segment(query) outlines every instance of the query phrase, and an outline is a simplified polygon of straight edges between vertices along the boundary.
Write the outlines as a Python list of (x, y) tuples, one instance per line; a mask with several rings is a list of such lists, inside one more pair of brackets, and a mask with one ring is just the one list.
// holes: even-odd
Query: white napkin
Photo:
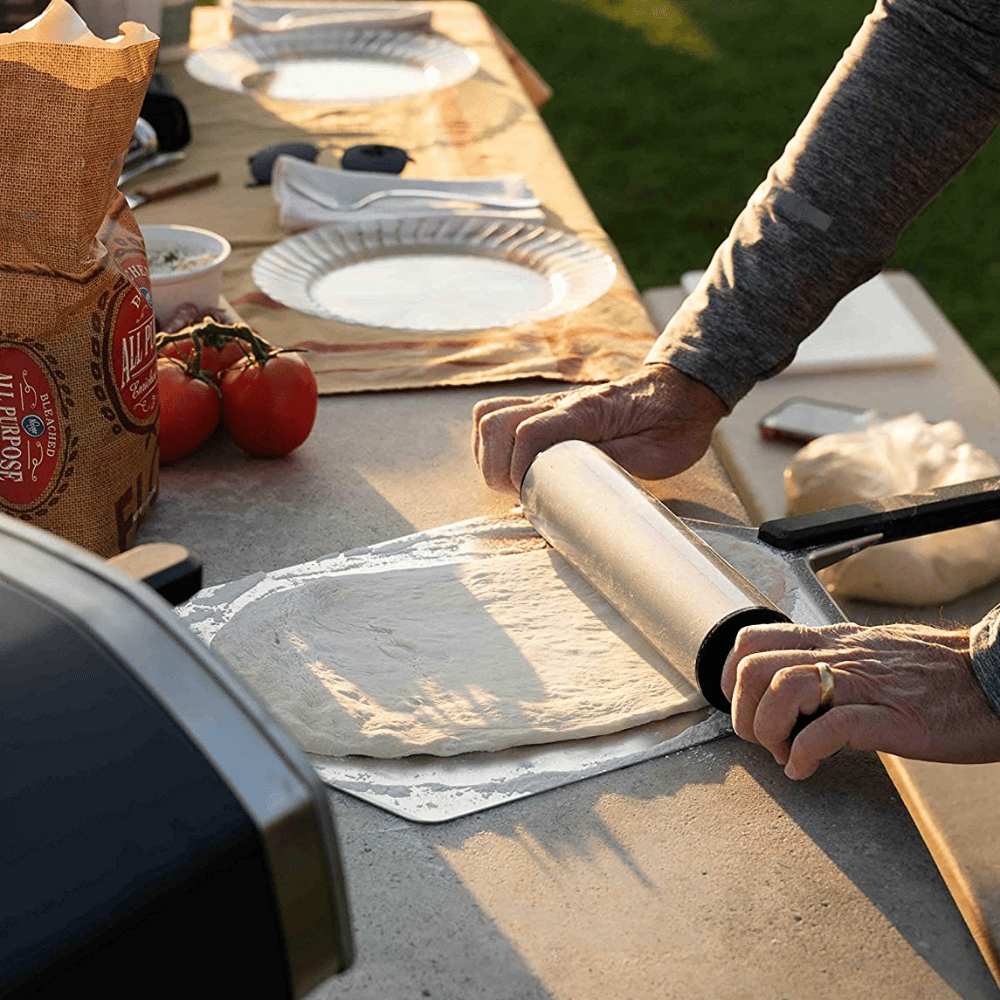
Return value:
[[(522, 175), (507, 175), (478, 179), (434, 180), (419, 178), (403, 178), (394, 174), (345, 170), (321, 166), (293, 157), (282, 155), (277, 158), (272, 175), (271, 190), (279, 209), (279, 220), (282, 227), (294, 231), (330, 223), (411, 216), (487, 214), (496, 217), (537, 220), (544, 219), (544, 213), (538, 204), (509, 207), (463, 200), (463, 196), (470, 197), (536, 200)], [(369, 194), (382, 190), (413, 191), (413, 195), (383, 197), (362, 208), (352, 210), (346, 207)], [(443, 200), (419, 195), (426, 191), (442, 192), (455, 195), (454, 199)]]
[(431, 27), (431, 10), (411, 0), (373, 0), (369, 3), (362, 2), (342, 3), (303, 2), (287, 4), (233, 0), (231, 7), (230, 31), (233, 36), (250, 33), (282, 31), (299, 27), (320, 25), (337, 27), (429, 31)]

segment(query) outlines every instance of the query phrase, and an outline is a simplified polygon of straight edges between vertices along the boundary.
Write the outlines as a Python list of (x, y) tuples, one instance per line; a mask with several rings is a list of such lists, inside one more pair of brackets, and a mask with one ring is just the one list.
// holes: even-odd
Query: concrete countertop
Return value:
[[(444, 824), (422, 827), (331, 790), (349, 887), (359, 957), (351, 970), (314, 991), (315, 1000), (477, 1000), (604, 1000), (608, 997), (775, 998), (876, 996), (883, 998), (994, 997), (998, 990), (906, 810), (875, 755), (842, 752), (807, 783), (790, 784), (767, 754), (730, 736), (709, 744)], [(207, 585), (480, 515), (506, 514), (513, 500), (484, 488), (469, 448), (470, 411), (476, 399), (499, 393), (533, 394), (554, 388), (541, 381), (471, 389), (445, 389), (322, 398), (316, 431), (297, 453), (278, 461), (250, 460), (220, 436), (193, 457), (163, 471), (160, 497), (138, 540), (181, 541), (202, 555)], [(651, 487), (677, 511), (690, 516), (732, 518), (743, 514), (717, 464), (710, 457), (683, 476)]]

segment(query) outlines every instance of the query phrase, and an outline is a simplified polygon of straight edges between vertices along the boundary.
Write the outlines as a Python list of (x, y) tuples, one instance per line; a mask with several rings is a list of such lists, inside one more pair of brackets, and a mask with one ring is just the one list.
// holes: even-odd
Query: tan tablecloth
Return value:
[[(138, 209), (139, 223), (176, 222), (201, 226), (223, 234), (235, 248), (224, 275), (224, 294), (246, 321), (277, 346), (307, 345), (323, 393), (472, 384), (538, 376), (563, 381), (588, 382), (617, 377), (639, 365), (655, 333), (644, 307), (615, 250), (597, 222), (496, 40), (480, 7), (462, 0), (432, 2), (434, 30), (477, 51), (481, 61), (477, 74), (457, 86), (375, 105), (332, 108), (294, 105), (209, 87), (193, 79), (180, 65), (165, 69), (191, 117), (193, 137), (183, 166), (171, 169), (177, 179), (217, 168), (222, 174), (219, 186)], [(523, 173), (545, 207), (547, 225), (571, 231), (610, 255), (620, 267), (612, 288), (594, 303), (568, 315), (507, 328), (432, 334), (350, 325), (309, 316), (276, 305), (256, 290), (249, 272), (262, 249), (287, 236), (278, 225), (277, 208), (267, 187), (248, 188), (248, 156), (272, 142), (306, 139), (324, 147), (318, 162), (335, 166), (343, 147), (373, 141), (404, 147), (414, 159), (403, 176), (441, 179)], [(195, 7), (191, 43), (198, 49), (224, 42), (221, 10)]]

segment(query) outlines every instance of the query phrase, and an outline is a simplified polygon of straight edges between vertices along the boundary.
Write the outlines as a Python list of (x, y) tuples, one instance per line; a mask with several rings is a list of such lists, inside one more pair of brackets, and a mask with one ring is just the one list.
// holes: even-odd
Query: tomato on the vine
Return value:
[(288, 454), (304, 442), (311, 432), (317, 412), (318, 394), (316, 379), (308, 364), (299, 353), (260, 349), (260, 344), (255, 344), (255, 355), (241, 361), (223, 373), (221, 384), (223, 424), (234, 442), (251, 455), (263, 457), (278, 457)]
[(251, 330), (242, 324), (224, 324), (207, 317), (200, 322), (175, 333), (161, 333), (158, 337), (158, 352), (160, 356), (178, 359), (188, 367), (189, 371), (206, 374), (218, 381), (224, 371), (252, 353), (251, 342), (254, 336)]
[(218, 425), (221, 411), (220, 391), (216, 385), (208, 379), (190, 374), (183, 363), (173, 358), (160, 357), (157, 364), (160, 405), (159, 430), (160, 464), (168, 464), (190, 454), (209, 437)]
[[(242, 341), (234, 338), (227, 341), (219, 348), (206, 342), (201, 345), (200, 368), (204, 373), (218, 377), (227, 369), (245, 357), (248, 349), (242, 346)], [(181, 340), (166, 342), (159, 352), (161, 357), (173, 358), (185, 363), (189, 361), (195, 349), (194, 341), (189, 337)]]

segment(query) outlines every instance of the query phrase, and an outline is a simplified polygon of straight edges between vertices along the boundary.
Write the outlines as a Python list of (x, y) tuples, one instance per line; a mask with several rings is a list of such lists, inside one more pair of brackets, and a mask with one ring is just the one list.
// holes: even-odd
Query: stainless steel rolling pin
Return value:
[(784, 614), (677, 517), (594, 445), (568, 440), (550, 447), (533, 461), (522, 484), (521, 499), (525, 516), (541, 535), (611, 602), (675, 668), (697, 686), (711, 705), (727, 713), (731, 707), (720, 686), (722, 669), (739, 630), (746, 625), (789, 621)]

